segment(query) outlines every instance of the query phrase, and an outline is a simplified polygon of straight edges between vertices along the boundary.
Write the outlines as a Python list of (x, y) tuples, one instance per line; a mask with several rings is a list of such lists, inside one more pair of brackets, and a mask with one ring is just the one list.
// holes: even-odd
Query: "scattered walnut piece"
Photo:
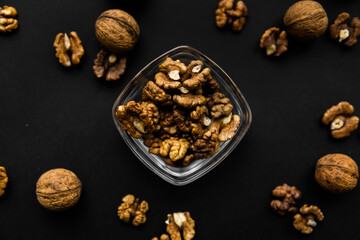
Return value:
[(69, 68), (72, 64), (75, 65), (79, 64), (80, 62), (81, 57), (83, 56), (85, 52), (83, 47), (81, 43), (82, 43), (76, 32), (72, 31), (69, 35), (70, 35), (70, 37), (65, 33), (59, 33), (56, 37), (53, 46), (55, 47), (56, 53), (56, 57), (59, 58), (59, 62), (64, 66)]
[(5, 190), (4, 190), (6, 187), (8, 182), (8, 178), (5, 167), (1, 166), (0, 167), (0, 198), (5, 192)]
[(125, 196), (122, 200), (122, 204), (118, 207), (118, 211), (117, 212), (120, 219), (125, 222), (128, 223), (131, 219), (133, 217), (132, 223), (134, 226), (138, 226), (145, 223), (147, 219), (146, 217), (146, 213), (149, 209), (148, 203), (145, 201), (140, 202), (140, 200), (139, 199), (134, 197), (134, 196), (130, 194)]
[[(166, 222), (167, 226), (167, 231), (171, 238), (171, 240), (190, 240), (194, 238), (195, 234), (195, 222), (191, 217), (189, 212), (177, 212), (179, 213), (168, 214), (168, 218)], [(183, 238), (181, 238), (181, 231), (182, 233)]]
[(3, 32), (10, 32), (18, 28), (18, 20), (14, 19), (17, 15), (17, 12), (15, 8), (7, 6), (4, 6), (2, 9), (0, 6), (0, 31)]
[[(170, 238), (167, 234), (163, 234), (160, 236), (160, 240), (170, 240)], [(159, 238), (155, 237), (153, 238), (151, 239), (153, 240), (159, 240)]]
[(236, 32), (238, 32), (242, 30), (246, 22), (246, 21), (248, 14), (248, 10), (244, 2), (242, 1), (238, 1), (235, 5), (235, 9), (234, 6), (234, 0), (222, 0), (218, 3), (218, 7), (215, 12), (215, 20), (216, 24), (219, 28), (223, 28), (227, 25), (232, 25), (232, 30)]
[(280, 28), (273, 27), (269, 29), (265, 31), (265, 32), (262, 36), (260, 42), (260, 47), (266, 49), (266, 53), (268, 56), (271, 55), (278, 57), (287, 51), (288, 42), (287, 37), (287, 35), (285, 31), (280, 32)]
[(338, 104), (328, 109), (324, 114), (322, 118), (322, 122), (326, 125), (330, 124), (330, 128), (332, 136), (337, 139), (348, 137), (352, 131), (355, 131), (358, 127), (359, 122), (359, 118), (356, 116), (349, 117), (354, 112), (354, 108), (349, 102), (343, 101)]
[(348, 13), (344, 12), (340, 14), (339, 14), (332, 25), (330, 27), (330, 37), (333, 39), (339, 39), (339, 42), (343, 42), (344, 44), (345, 45), (349, 47), (354, 45), (357, 43), (357, 39), (360, 35), (360, 20), (358, 17), (354, 17), (350, 23), (350, 16)]
[(317, 226), (317, 224), (316, 220), (321, 222), (324, 218), (324, 216), (320, 209), (316, 206), (311, 205), (309, 206), (306, 204), (300, 208), (300, 213), (299, 213), (294, 216), (294, 220), (293, 224), (295, 228), (296, 229), (300, 231), (305, 234), (309, 234), (313, 232), (313, 228)]
[(106, 81), (114, 81), (120, 79), (120, 78), (124, 73), (126, 68), (126, 64), (127, 58), (124, 56), (108, 52), (106, 49), (102, 49), (97, 55), (97, 57), (94, 61), (93, 71), (95, 75), (97, 78), (101, 78), (105, 76)]
[(296, 213), (297, 211), (296, 205), (296, 201), (300, 200), (302, 196), (301, 192), (294, 186), (291, 187), (285, 183), (281, 186), (277, 186), (272, 192), (273, 197), (282, 198), (282, 200), (280, 200), (276, 199), (271, 201), (270, 205), (273, 209), (276, 212), (281, 215), (283, 215), (287, 213)]

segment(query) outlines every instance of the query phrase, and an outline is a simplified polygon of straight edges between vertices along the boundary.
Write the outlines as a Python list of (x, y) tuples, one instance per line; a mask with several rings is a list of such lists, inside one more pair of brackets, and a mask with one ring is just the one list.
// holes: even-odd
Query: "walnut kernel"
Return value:
[(18, 21), (17, 19), (13, 19), (17, 16), (17, 12), (15, 8), (7, 6), (4, 6), (2, 9), (0, 6), (0, 32), (12, 32), (12, 31), (17, 29), (18, 27)]
[(5, 167), (1, 166), (0, 167), (0, 198), (5, 192), (5, 190), (4, 190), (6, 187), (8, 182), (8, 178), (7, 173)]
[(118, 211), (117, 212), (120, 219), (121, 220), (127, 223), (132, 219), (132, 223), (134, 226), (138, 226), (145, 223), (147, 219), (146, 217), (146, 213), (149, 209), (149, 204), (145, 201), (140, 202), (140, 200), (132, 195), (130, 194), (129, 194), (122, 198), (122, 204), (118, 207)]

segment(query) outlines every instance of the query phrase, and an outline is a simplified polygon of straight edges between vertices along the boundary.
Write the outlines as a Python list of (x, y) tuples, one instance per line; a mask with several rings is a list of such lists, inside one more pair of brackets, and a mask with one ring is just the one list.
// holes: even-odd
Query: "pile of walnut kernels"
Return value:
[(219, 85), (212, 77), (209, 68), (205, 68), (202, 61), (193, 61), (187, 66), (178, 60), (167, 58), (159, 67), (160, 72), (155, 75), (155, 81), (148, 81), (142, 92), (142, 102), (131, 101), (124, 105), (119, 106), (116, 112), (116, 116), (122, 128), (135, 138), (142, 138), (150, 153), (160, 155), (166, 163), (172, 166), (188, 166), (192, 160), (208, 158), (220, 150), (220, 143), (233, 138), (240, 124), (240, 116), (232, 114), (233, 106), (229, 99), (219, 91)]

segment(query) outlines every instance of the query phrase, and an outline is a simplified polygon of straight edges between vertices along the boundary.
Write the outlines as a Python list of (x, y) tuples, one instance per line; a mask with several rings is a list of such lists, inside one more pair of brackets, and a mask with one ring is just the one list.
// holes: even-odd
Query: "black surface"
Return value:
[[(291, 216), (279, 217), (270, 210), (271, 191), (274, 187), (285, 182), (298, 187), (304, 193), (302, 203), (316, 204), (324, 211), (325, 219), (307, 239), (359, 239), (360, 192), (359, 188), (345, 195), (337, 196), (327, 193), (314, 183), (313, 174), (316, 160), (325, 154), (338, 152), (350, 155), (358, 162), (360, 138), (358, 130), (347, 139), (335, 141), (331, 137), (327, 127), (322, 126), (320, 119), (326, 109), (341, 100), (349, 100), (355, 107), (356, 113), (360, 115), (359, 74), (360, 43), (348, 50), (327, 37), (328, 32), (318, 40), (307, 44), (291, 41), (288, 52), (279, 59), (268, 58), (258, 46), (261, 35), (269, 27), (280, 26), (283, 14), (293, 1), (267, 1), (257, 0), (245, 1), (250, 11), (245, 29), (239, 34), (218, 30), (214, 23), (214, 12), (217, 0), (178, 1), (158, 0), (137, 1), (125, 0), (69, 1), (71, 0), (1, 1), (15, 7), (19, 13), (20, 28), (13, 34), (0, 36), (0, 100), (1, 104), (0, 133), (0, 165), (6, 166), (9, 176), (9, 184), (5, 195), (0, 198), (0, 239), (150, 239), (165, 232), (166, 213), (189, 210), (196, 221), (196, 239), (306, 239), (293, 229)], [(225, 161), (211, 172), (195, 182), (183, 187), (172, 186), (148, 170), (133, 154), (117, 132), (111, 117), (111, 106), (123, 88), (138, 71), (150, 61), (167, 50), (183, 44), (192, 46), (206, 54), (225, 70), (235, 81), (248, 101), (253, 113), (253, 123), (244, 139)], [(119, 81), (110, 83), (95, 78), (92, 72), (92, 63), (101, 46), (97, 43), (93, 25), (100, 12), (111, 8), (120, 8), (132, 14), (141, 26), (141, 37), (134, 51), (129, 55), (126, 73)], [(37, 202), (35, 194), (36, 181), (43, 172), (56, 167), (63, 167), (74, 171), (83, 182), (83, 190), (80, 202), (70, 212), (52, 213), (42, 208)], [(86, 52), (79, 66), (69, 69), (62, 67), (54, 56), (53, 40), (58, 32), (68, 32), (76, 30), (83, 42)], [(132, 193), (151, 204), (147, 224), (137, 228), (119, 221), (115, 211), (126, 193)], [(352, 16), (360, 16), (360, 1), (321, 0), (331, 22), (341, 11), (349, 11)]]

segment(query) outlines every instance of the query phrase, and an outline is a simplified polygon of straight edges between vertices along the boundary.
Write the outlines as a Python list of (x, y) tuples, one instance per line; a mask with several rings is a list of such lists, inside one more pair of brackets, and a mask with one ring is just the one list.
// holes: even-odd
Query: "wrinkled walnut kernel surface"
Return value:
[(349, 14), (345, 12), (339, 14), (332, 25), (331, 25), (329, 29), (330, 31), (330, 37), (333, 39), (339, 39), (340, 44), (342, 41), (346, 46), (350, 47), (356, 44), (358, 40), (357, 39), (360, 35), (360, 20), (358, 17), (354, 17), (351, 21), (351, 18)]
[(56, 51), (56, 56), (61, 64), (66, 67), (70, 67), (72, 65), (76, 65), (80, 63), (80, 59), (81, 59), (85, 52), (85, 51), (82, 45), (82, 41), (80, 39), (78, 35), (75, 31), (72, 31), (69, 35), (69, 36), (65, 33), (59, 33), (56, 37), (54, 42), (53, 45)]
[(117, 212), (120, 220), (121, 220), (127, 223), (132, 219), (132, 223), (134, 226), (138, 226), (145, 223), (147, 219), (146, 217), (146, 213), (149, 209), (149, 204), (145, 201), (141, 201), (137, 198), (134, 197), (134, 195), (129, 194), (122, 198), (122, 204), (118, 207), (118, 211)]
[(0, 9), (0, 32), (5, 32), (3, 33), (12, 32), (14, 29), (15, 31), (18, 27), (18, 20), (14, 18), (17, 16), (17, 10), (14, 8), (10, 6), (5, 6), (1, 8)]
[(8, 181), (8, 178), (7, 173), (5, 167), (1, 166), (0, 167), (0, 197), (5, 193), (5, 189), (7, 185)]
[(300, 208), (300, 213), (299, 213), (294, 216), (294, 220), (293, 225), (296, 229), (302, 233), (307, 234), (309, 234), (313, 232), (313, 228), (317, 226), (317, 222), (315, 221), (322, 221), (324, 218), (324, 216), (320, 209), (316, 206), (311, 205), (309, 206), (306, 204)]
[(228, 25), (232, 26), (232, 30), (236, 32), (239, 32), (244, 28), (248, 14), (248, 10), (244, 2), (242, 1), (235, 2), (234, 0), (222, 0), (218, 3), (218, 7), (215, 12), (215, 20), (216, 24), (219, 28), (223, 28), (227, 25)]
[(266, 49), (266, 53), (269, 57), (269, 55), (273, 55), (277, 57), (281, 55), (285, 52), (287, 51), (288, 42), (286, 32), (282, 30), (281, 33), (279, 28), (278, 28), (273, 27), (265, 31), (265, 32), (262, 36), (260, 42), (260, 47)]
[(180, 167), (188, 166), (193, 161), (210, 157), (220, 150), (220, 142), (224, 142), (233, 138), (238, 130), (241, 121), (239, 116), (232, 114), (233, 106), (229, 98), (219, 91), (219, 86), (212, 77), (210, 69), (205, 67), (202, 61), (196, 60), (190, 62), (188, 66), (178, 60), (168, 58), (159, 65), (159, 72), (154, 75), (155, 81), (148, 81), (142, 91), (142, 102), (129, 101), (126, 105), (117, 106), (116, 115), (122, 128), (135, 138), (142, 138), (150, 153), (160, 155), (168, 165)]
[(105, 76), (106, 81), (114, 81), (120, 79), (120, 78), (124, 73), (126, 68), (126, 64), (127, 58), (118, 54), (111, 53), (106, 50), (107, 49), (103, 49), (97, 54), (97, 58), (94, 61), (93, 71), (94, 73), (97, 78), (101, 78)]
[(300, 191), (294, 186), (290, 186), (285, 183), (283, 185), (279, 186), (278, 186), (272, 191), (272, 195), (275, 197), (282, 199), (283, 200), (276, 199), (271, 201), (270, 205), (274, 211), (281, 215), (283, 215), (287, 213), (296, 213), (297, 211), (297, 206), (296, 208), (297, 201), (301, 199), (302, 195)]

